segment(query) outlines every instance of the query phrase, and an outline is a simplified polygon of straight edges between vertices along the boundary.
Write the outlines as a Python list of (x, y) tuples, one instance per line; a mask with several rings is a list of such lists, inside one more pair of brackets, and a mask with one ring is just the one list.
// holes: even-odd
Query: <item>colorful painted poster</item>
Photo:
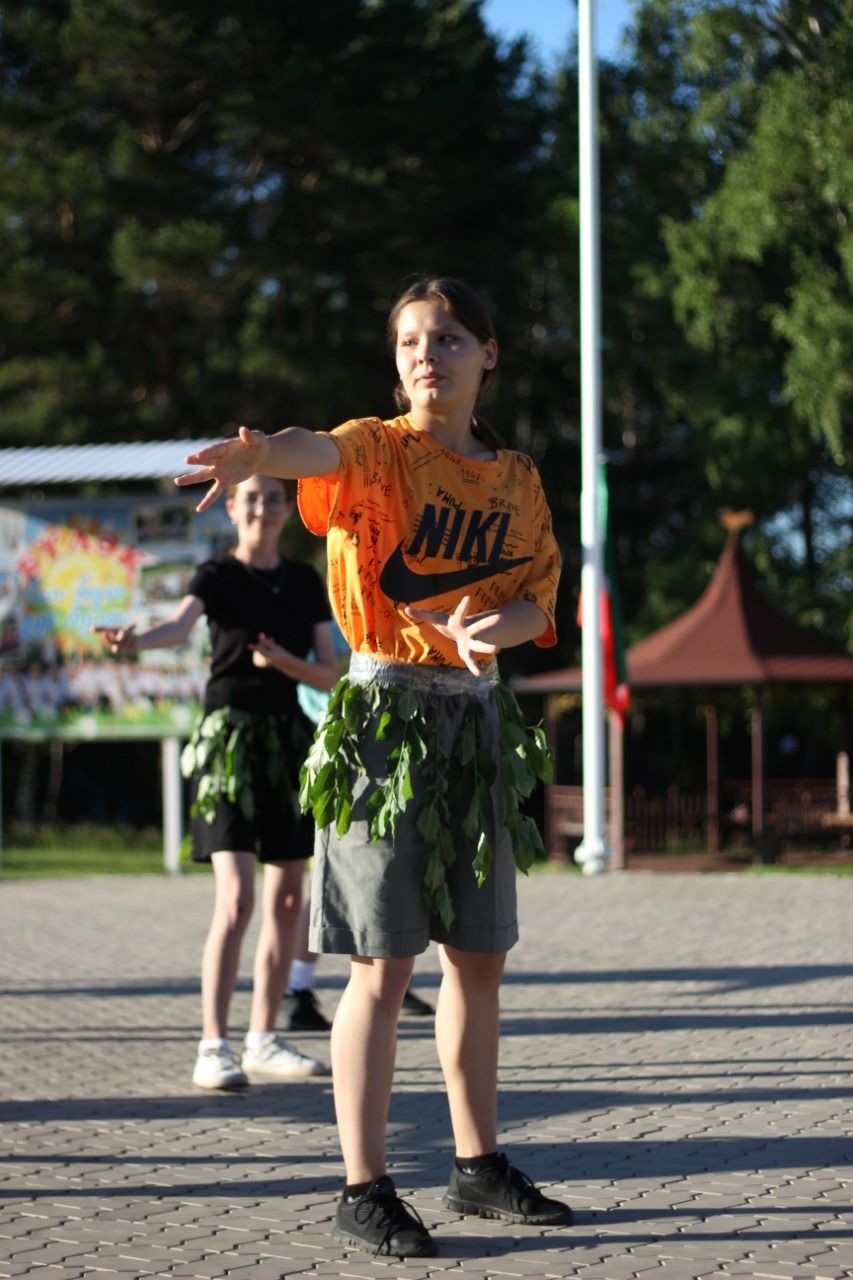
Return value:
[(196, 564), (230, 543), (231, 529), (223, 508), (197, 517), (190, 501), (151, 496), (128, 500), (17, 502), (0, 503), (0, 736), (62, 735), (71, 737), (148, 736), (187, 732), (199, 705), (206, 676), (206, 626), (199, 621), (188, 644), (179, 650), (147, 650), (136, 661), (108, 657), (93, 627), (135, 622), (141, 629), (168, 618), (184, 594)]

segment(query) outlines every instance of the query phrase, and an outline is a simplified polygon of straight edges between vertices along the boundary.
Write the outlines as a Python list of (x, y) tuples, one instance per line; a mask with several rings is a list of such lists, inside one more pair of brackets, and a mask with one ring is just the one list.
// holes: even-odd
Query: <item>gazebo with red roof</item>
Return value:
[[(764, 835), (765, 805), (762, 688), (770, 683), (853, 684), (853, 658), (840, 651), (829, 639), (788, 619), (770, 606), (760, 592), (752, 568), (740, 548), (739, 531), (752, 520), (751, 512), (725, 512), (721, 520), (729, 531), (725, 548), (709, 584), (698, 601), (685, 612), (627, 650), (626, 661), (629, 685), (635, 688), (754, 686), (758, 692), (752, 713), (752, 832), (758, 844)], [(552, 695), (582, 689), (580, 666), (513, 680), (517, 692)], [(719, 822), (716, 805), (718, 779), (716, 710), (708, 707), (708, 825), (710, 849), (719, 847)], [(849, 796), (839, 797), (840, 807), (849, 813)]]

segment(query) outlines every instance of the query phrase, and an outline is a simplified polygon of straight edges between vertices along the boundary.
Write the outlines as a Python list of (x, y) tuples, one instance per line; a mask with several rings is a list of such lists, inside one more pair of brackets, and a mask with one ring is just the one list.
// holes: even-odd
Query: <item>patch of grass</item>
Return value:
[[(0, 871), (3, 879), (42, 878), (64, 878), (88, 875), (135, 874), (164, 874), (162, 834), (158, 827), (141, 829), (123, 826), (106, 826), (88, 823), (70, 825), (12, 826), (6, 835)], [(194, 864), (182, 856), (181, 872), (210, 872), (206, 864)]]
[(798, 863), (758, 864), (748, 866), (745, 870), (750, 874), (767, 875), (824, 875), (847, 876), (853, 875), (853, 862), (840, 862), (834, 863), (817, 863), (811, 864), (807, 862)]
[(571, 873), (580, 874), (580, 866), (572, 860), (563, 861), (551, 860), (542, 858), (536, 860), (530, 868), (530, 874), (549, 873)]

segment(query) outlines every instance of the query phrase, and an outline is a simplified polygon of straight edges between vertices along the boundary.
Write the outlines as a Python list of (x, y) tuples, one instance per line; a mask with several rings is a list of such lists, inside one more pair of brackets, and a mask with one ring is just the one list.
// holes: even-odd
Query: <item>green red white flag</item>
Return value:
[[(609, 496), (605, 465), (601, 464), (598, 473), (598, 513), (604, 536), (604, 584), (600, 600), (599, 623), (603, 651), (604, 705), (623, 721), (631, 700), (626, 667), (624, 637), (616, 571), (615, 537), (609, 515)], [(578, 625), (583, 627), (583, 601), (581, 596), (578, 606)]]

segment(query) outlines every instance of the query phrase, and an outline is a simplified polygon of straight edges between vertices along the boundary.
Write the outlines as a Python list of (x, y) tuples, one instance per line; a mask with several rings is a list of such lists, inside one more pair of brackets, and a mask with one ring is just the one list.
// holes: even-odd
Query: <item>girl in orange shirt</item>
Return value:
[(311, 949), (352, 955), (351, 974), (334, 1019), (332, 1057), (336, 1111), (347, 1181), (336, 1211), (334, 1236), (347, 1243), (402, 1257), (434, 1255), (437, 1247), (417, 1214), (399, 1198), (386, 1169), (385, 1136), (396, 1049), (397, 1016), (418, 954), (434, 939), (440, 944), (442, 979), (436, 1014), (437, 1048), (447, 1088), (456, 1154), (444, 1203), (456, 1212), (531, 1224), (565, 1224), (573, 1220), (569, 1207), (546, 1196), (497, 1149), (498, 992), (507, 952), (517, 938), (514, 870), (528, 867), (541, 843), (518, 802), (549, 769), (541, 730), (526, 730), (511, 692), (499, 682), (495, 657), (502, 648), (527, 642), (554, 644), (554, 609), (560, 562), (542, 487), (530, 458), (503, 448), (474, 411), (497, 365), (497, 343), (485, 303), (459, 280), (421, 280), (404, 292), (390, 313), (389, 334), (396, 359), (400, 418), (354, 420), (328, 434), (291, 427), (273, 436), (241, 427), (238, 436), (187, 457), (200, 469), (177, 478), (178, 485), (210, 482), (198, 509), (204, 510), (231, 485), (254, 473), (300, 479), (299, 510), (309, 529), (327, 536), (330, 593), (334, 614), (353, 651), (350, 673), (336, 687), (303, 772), (301, 799), (317, 822), (312, 894)]

